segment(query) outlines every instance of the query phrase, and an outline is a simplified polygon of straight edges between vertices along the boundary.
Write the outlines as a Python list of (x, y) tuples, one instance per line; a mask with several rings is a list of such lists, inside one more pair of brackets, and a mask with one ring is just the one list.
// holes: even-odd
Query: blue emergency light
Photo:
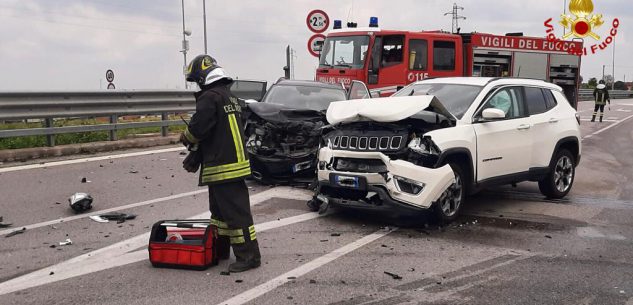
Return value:
[(334, 20), (333, 30), (334, 29), (341, 29), (342, 27), (342, 21), (340, 20)]
[(370, 20), (369, 27), (376, 27), (377, 29), (378, 25), (378, 17), (370, 17)]

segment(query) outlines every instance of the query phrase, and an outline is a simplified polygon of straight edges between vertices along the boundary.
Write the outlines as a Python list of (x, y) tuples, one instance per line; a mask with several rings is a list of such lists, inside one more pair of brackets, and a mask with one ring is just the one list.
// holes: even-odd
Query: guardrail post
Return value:
[[(167, 126), (162, 126), (161, 129), (161, 134), (164, 138), (165, 137), (168, 135), (168, 131), (169, 127)], [(162, 113), (161, 116), (162, 121), (164, 121), (168, 120), (168, 114), (166, 113)]]
[[(109, 132), (109, 140), (111, 141), (115, 141), (118, 139), (117, 134), (116, 126), (113, 126), (111, 130)], [(110, 124), (116, 124), (118, 120), (118, 115), (111, 115), (110, 118)]]
[[(51, 134), (47, 134), (49, 135), (46, 135), (47, 141), (47, 146), (51, 147), (55, 146), (55, 135)], [(45, 127), (50, 128), (54, 126), (53, 123), (53, 119), (49, 118), (46, 118), (45, 121)]]

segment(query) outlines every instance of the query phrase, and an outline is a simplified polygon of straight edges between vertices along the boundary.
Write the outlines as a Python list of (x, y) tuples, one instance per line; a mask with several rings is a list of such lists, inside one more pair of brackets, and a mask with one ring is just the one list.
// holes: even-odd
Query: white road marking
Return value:
[(622, 235), (618, 234), (605, 234), (601, 232), (596, 228), (592, 227), (578, 227), (577, 230), (577, 235), (581, 237), (590, 238), (600, 238), (614, 240), (626, 240), (626, 237)]
[(345, 255), (366, 245), (398, 229), (394, 227), (394, 230), (388, 231), (381, 230), (371, 234), (335, 250), (323, 256), (317, 258), (309, 262), (253, 288), (218, 304), (219, 305), (240, 305), (251, 301), (269, 292), (290, 281), (288, 278), (297, 278), (302, 276)]
[(633, 110), (627, 109), (617, 109), (616, 111), (620, 112), (624, 112), (628, 113), (633, 111)]
[[(208, 192), (205, 188), (204, 190), (200, 190), (183, 193), (149, 200), (116, 207), (91, 212), (48, 221), (28, 225), (18, 226), (15, 227), (19, 228), (25, 228), (28, 230), (42, 227), (71, 221), (75, 220), (108, 213), (143, 206), (151, 204), (158, 203), (191, 196)], [(16, 230), (15, 228), (11, 229), (5, 230), (0, 231), (0, 237)]]
[[(608, 119), (603, 119), (603, 122), (617, 122), (617, 118), (616, 120)], [(589, 118), (582, 118), (581, 121), (591, 122), (590, 121), (592, 120)]]
[(10, 167), (0, 168), (0, 173), (11, 172), (25, 170), (42, 168), (66, 165), (90, 162), (108, 160), (131, 157), (142, 156), (161, 153), (174, 152), (181, 151), (185, 149), (184, 147), (173, 147), (164, 149), (143, 151), (130, 153), (85, 158), (50, 162), (38, 164), (33, 164)]
[[(149, 259), (147, 249), (132, 251), (146, 246), (150, 236), (149, 232), (73, 258), (55, 265), (41, 269), (5, 282), (0, 283), (0, 295), (40, 286), (75, 277), (138, 262)], [(256, 205), (273, 198), (294, 199), (306, 200), (312, 197), (310, 191), (286, 188), (275, 188), (251, 196), (251, 205)], [(290, 225), (324, 216), (317, 213), (307, 213), (255, 225), (256, 232), (261, 232)], [(189, 219), (208, 219), (211, 212), (205, 212), (194, 216)], [(54, 271), (54, 276), (49, 274)]]
[(582, 138), (583, 139), (587, 139), (597, 135), (620, 124), (632, 118), (633, 118), (633, 115), (631, 115), (610, 125), (595, 132)]

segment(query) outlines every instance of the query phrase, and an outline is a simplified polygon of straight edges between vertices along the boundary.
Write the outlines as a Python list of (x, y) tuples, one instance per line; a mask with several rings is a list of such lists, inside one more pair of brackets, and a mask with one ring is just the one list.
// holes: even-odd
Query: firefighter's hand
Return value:
[(180, 136), (180, 137), (179, 141), (186, 147), (187, 147), (192, 144), (187, 138), (188, 137), (186, 137), (184, 132), (182, 132)]

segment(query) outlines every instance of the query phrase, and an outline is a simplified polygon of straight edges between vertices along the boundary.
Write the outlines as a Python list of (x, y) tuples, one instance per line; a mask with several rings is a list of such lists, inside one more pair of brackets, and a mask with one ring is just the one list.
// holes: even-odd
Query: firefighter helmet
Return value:
[(187, 81), (196, 83), (201, 87), (212, 83), (221, 79), (232, 79), (227, 76), (223, 69), (218, 65), (216, 60), (208, 55), (204, 54), (195, 57), (190, 63), (187, 69), (186, 78)]

